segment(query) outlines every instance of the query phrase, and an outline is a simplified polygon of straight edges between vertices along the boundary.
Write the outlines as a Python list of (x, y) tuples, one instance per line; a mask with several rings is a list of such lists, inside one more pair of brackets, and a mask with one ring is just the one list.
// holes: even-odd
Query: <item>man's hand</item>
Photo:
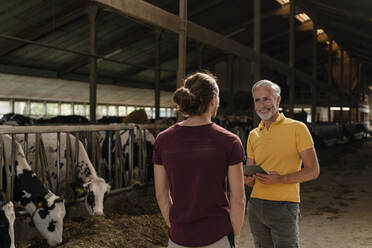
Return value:
[(271, 171), (266, 174), (260, 173), (255, 174), (255, 176), (254, 176), (260, 183), (265, 184), (276, 184), (281, 183), (282, 176), (278, 174), (278, 173), (274, 171)]
[(255, 179), (255, 175), (251, 176), (244, 176), (244, 183), (251, 187), (254, 185)]

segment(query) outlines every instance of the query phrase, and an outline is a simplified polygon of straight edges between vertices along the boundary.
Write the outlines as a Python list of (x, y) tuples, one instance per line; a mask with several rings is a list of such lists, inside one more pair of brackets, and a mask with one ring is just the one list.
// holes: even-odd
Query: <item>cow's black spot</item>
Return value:
[(45, 219), (48, 214), (49, 214), (49, 211), (45, 209), (41, 208), (38, 213), (41, 219)]
[(10, 247), (11, 240), (9, 234), (9, 221), (6, 216), (4, 211), (2, 210), (0, 210), (0, 247)]
[(91, 191), (89, 191), (87, 198), (88, 205), (90, 206), (93, 211), (95, 204), (95, 197), (93, 192)]
[(48, 231), (53, 232), (55, 231), (55, 221), (52, 220), (49, 224), (48, 227)]

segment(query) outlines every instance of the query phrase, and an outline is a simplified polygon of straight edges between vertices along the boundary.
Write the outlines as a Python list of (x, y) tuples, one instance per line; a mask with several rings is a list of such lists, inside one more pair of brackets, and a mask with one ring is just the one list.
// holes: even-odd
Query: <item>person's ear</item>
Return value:
[(281, 96), (278, 96), (277, 99), (277, 106), (279, 106), (281, 101)]

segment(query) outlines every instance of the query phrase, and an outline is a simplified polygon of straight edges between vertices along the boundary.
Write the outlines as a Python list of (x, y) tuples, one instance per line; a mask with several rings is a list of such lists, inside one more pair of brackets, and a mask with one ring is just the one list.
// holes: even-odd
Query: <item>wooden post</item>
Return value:
[(349, 61), (349, 79), (348, 83), (349, 99), (349, 113), (348, 115), (349, 121), (350, 124), (352, 120), (351, 110), (353, 105), (352, 100), (352, 75), (353, 69), (352, 71), (353, 64), (353, 60), (351, 56), (349, 55), (350, 60)]
[(90, 69), (89, 79), (90, 85), (89, 97), (90, 103), (90, 121), (93, 125), (96, 121), (96, 79), (97, 61), (96, 57), (94, 57), (96, 54), (96, 19), (98, 8), (94, 5), (90, 5), (88, 9), (88, 13), (90, 30)]
[[(261, 77), (261, 45), (261, 0), (254, 0), (254, 10), (253, 25), (254, 25), (253, 29), (254, 31), (253, 35), (254, 39), (254, 60), (252, 66), (253, 64), (253, 74), (254, 82), (260, 81)], [(257, 126), (260, 120), (255, 111), (255, 108), (253, 103), (252, 105), (252, 116), (253, 126)]]
[(330, 111), (331, 103), (331, 96), (332, 92), (329, 90), (332, 89), (332, 77), (333, 59), (333, 55), (332, 57), (333, 49), (333, 41), (331, 37), (329, 40), (328, 63), (328, 100), (328, 122), (331, 122), (331, 109)]
[[(178, 54), (178, 64), (177, 79), (177, 83), (176, 88), (183, 86), (183, 80), (185, 76), (186, 72), (187, 42), (187, 0), (180, 0), (179, 3), (179, 14), (181, 21), (180, 19), (179, 28), (179, 33)], [(178, 113), (177, 120), (180, 121), (184, 118), (181, 113)]]
[(227, 80), (230, 87), (229, 88), (229, 95), (228, 108), (233, 114), (234, 108), (234, 78), (233, 73), (234, 73), (233, 69), (234, 57), (233, 55), (228, 55), (227, 58)]
[(316, 114), (317, 98), (316, 94), (317, 94), (315, 83), (315, 82), (317, 79), (317, 25), (315, 21), (313, 21), (313, 31), (312, 50), (312, 76), (314, 80), (314, 81), (311, 86), (312, 103), (311, 114), (311, 119), (312, 123), (316, 122)]
[(287, 78), (287, 84), (289, 88), (289, 108), (290, 112), (289, 114), (292, 118), (293, 116), (294, 101), (295, 93), (295, 88), (294, 83), (295, 79), (294, 75), (295, 55), (295, 0), (290, 0), (290, 10), (289, 33), (289, 62), (290, 72)]
[(203, 67), (203, 52), (205, 48), (205, 45), (201, 43), (200, 43), (198, 47), (198, 67), (199, 71), (201, 71)]
[[(344, 76), (344, 53), (345, 55), (344, 49), (341, 49), (340, 52), (341, 52), (340, 67), (340, 81), (341, 87), (344, 87), (344, 81), (345, 83)], [(342, 123), (344, 122), (343, 118), (342, 109), (341, 111), (341, 115), (340, 122)], [(343, 105), (343, 99), (339, 99), (339, 103), (342, 107)]]
[(155, 71), (154, 69), (155, 75), (155, 119), (159, 119), (160, 117), (160, 72), (161, 74), (160, 67), (160, 45), (161, 33), (161, 29), (156, 28), (155, 33)]

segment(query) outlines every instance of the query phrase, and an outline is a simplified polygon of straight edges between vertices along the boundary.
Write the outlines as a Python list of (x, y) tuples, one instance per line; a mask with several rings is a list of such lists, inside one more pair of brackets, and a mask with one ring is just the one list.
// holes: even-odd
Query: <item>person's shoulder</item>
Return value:
[(218, 136), (219, 135), (221, 137), (228, 139), (239, 139), (239, 137), (235, 134), (228, 130), (222, 127), (215, 123), (213, 123), (212, 127)]
[(173, 124), (173, 125), (162, 131), (157, 135), (157, 139), (163, 139), (167, 137), (172, 135), (176, 130), (176, 128), (177, 124)]
[(292, 127), (301, 128), (306, 128), (307, 130), (307, 125), (303, 122), (290, 118), (286, 117), (283, 121), (284, 124), (294, 126)]

